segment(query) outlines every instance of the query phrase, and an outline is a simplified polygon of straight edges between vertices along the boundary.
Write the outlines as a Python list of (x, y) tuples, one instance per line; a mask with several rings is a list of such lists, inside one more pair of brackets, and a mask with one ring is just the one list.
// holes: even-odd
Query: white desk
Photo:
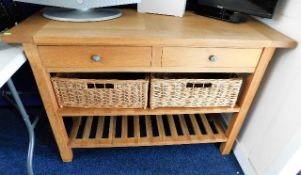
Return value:
[(16, 89), (11, 78), (14, 73), (26, 62), (26, 58), (23, 53), (22, 47), (18, 45), (7, 45), (0, 42), (0, 89), (7, 81), (7, 84), (10, 90), (11, 91), (17, 107), (26, 125), (28, 131), (29, 137), (29, 146), (27, 160), (27, 171), (28, 175), (33, 175), (32, 164), (32, 160), (34, 148), (34, 130), (35, 126), (38, 121), (38, 116), (32, 124), (29, 117), (24, 107)]
[(26, 62), (26, 58), (23, 53), (22, 47), (19, 45), (10, 45), (4, 44), (0, 42), (0, 88), (4, 85), (19, 68)]

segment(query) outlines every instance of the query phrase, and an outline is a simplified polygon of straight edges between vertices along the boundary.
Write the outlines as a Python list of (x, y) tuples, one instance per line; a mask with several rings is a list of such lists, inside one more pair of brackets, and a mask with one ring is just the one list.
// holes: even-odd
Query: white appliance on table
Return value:
[(141, 0), (141, 3), (138, 4), (138, 12), (145, 13), (150, 13), (168, 15), (182, 17), (183, 17), (184, 13), (185, 13), (186, 5), (187, 0)]

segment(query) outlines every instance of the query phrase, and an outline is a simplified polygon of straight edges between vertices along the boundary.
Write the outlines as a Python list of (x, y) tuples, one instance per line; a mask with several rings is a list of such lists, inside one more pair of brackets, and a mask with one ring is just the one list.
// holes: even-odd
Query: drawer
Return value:
[(68, 68), (84, 68), (107, 67), (147, 67), (151, 66), (151, 47), (122, 47), (100, 46), (39, 46), (39, 52), (42, 62), (45, 67)]
[(192, 48), (170, 47), (163, 48), (162, 63), (162, 67), (189, 67), (212, 68), (254, 68), (256, 67), (262, 52), (262, 49), (242, 49), (220, 48)]

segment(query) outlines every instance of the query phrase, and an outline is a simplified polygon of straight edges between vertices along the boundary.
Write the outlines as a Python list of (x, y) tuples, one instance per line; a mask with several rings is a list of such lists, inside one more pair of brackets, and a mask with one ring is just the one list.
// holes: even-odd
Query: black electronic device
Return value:
[(243, 22), (247, 20), (246, 15), (252, 15), (261, 17), (266, 18), (272, 18), (276, 5), (278, 0), (196, 0), (193, 4), (194, 11), (198, 14), (218, 19), (236, 23)]
[(9, 15), (7, 9), (6, 9), (4, 4), (2, 0), (0, 0), (0, 32), (7, 27), (8, 27)]

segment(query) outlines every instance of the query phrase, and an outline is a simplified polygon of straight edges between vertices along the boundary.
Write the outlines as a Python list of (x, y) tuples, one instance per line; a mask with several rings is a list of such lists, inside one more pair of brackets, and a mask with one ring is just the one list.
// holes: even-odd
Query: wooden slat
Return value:
[(122, 139), (127, 139), (128, 137), (128, 116), (123, 116), (122, 119)]
[(183, 132), (184, 136), (188, 138), (190, 137), (190, 135), (187, 125), (185, 121), (184, 115), (179, 115), (180, 124)]
[(149, 141), (153, 136), (152, 128), (151, 117), (149, 116), (145, 116), (146, 125), (147, 137)]
[(80, 125), (81, 125), (81, 117), (79, 118), (72, 118), (73, 120), (73, 126), (70, 132), (70, 137), (69, 135), (70, 139), (76, 139)]
[(112, 142), (114, 137), (115, 137), (116, 125), (116, 117), (114, 116), (112, 117), (110, 117), (109, 133), (108, 138), (110, 142)]
[(84, 129), (83, 138), (84, 139), (89, 139), (90, 134), (91, 130), (91, 128), (93, 120), (93, 116), (89, 116), (91, 117), (87, 117), (87, 118)]
[(195, 135), (199, 137), (202, 137), (202, 134), (199, 126), (195, 117), (195, 115), (191, 114), (189, 116), (192, 123), (192, 126), (195, 132)]
[(139, 119), (140, 117), (138, 116), (134, 116), (134, 136), (136, 140), (137, 143), (141, 142), (140, 141), (140, 130)]
[(220, 121), (220, 120), (215, 119), (211, 119), (213, 122), (215, 126), (218, 133), (219, 134), (224, 134), (224, 130)]
[[(174, 121), (173, 116), (169, 115), (168, 118), (169, 126), (171, 130), (171, 136), (166, 136), (164, 133), (164, 127), (163, 120), (162, 116), (157, 116), (157, 123), (160, 137), (154, 137), (152, 129), (151, 117), (147, 116), (145, 117), (147, 137), (140, 138), (140, 133), (139, 116), (134, 116), (134, 128), (135, 132), (134, 134), (134, 138), (129, 138), (126, 134), (119, 138), (115, 138), (116, 122), (117, 121), (116, 117), (110, 117), (109, 136), (108, 138), (92, 139), (70, 139), (69, 145), (73, 148), (82, 148), (105, 147), (116, 147), (139, 146), (167, 145), (180, 144), (208, 143), (219, 142), (225, 142), (227, 139), (222, 129), (218, 134), (213, 135), (208, 132), (206, 136), (201, 134), (202, 138), (195, 135), (190, 135), (184, 116), (179, 116), (180, 124), (184, 134), (184, 136), (178, 136), (175, 125)], [(72, 127), (71, 132), (77, 129), (77, 122), (74, 122), (73, 129)], [(218, 118), (214, 118), (215, 124), (219, 130)], [(104, 124), (104, 117), (99, 118), (100, 123)], [(128, 122), (127, 124), (126, 121), (122, 121), (122, 126), (128, 126)], [(210, 126), (206, 118), (204, 123), (208, 123), (203, 126)], [(122, 127), (122, 133), (128, 133), (123, 129), (127, 127)], [(192, 118), (192, 123), (198, 122)], [(99, 127), (103, 128), (104, 126), (98, 123)], [(126, 116), (123, 116), (123, 120), (127, 118)], [(199, 126), (193, 125), (194, 128)], [(84, 128), (86, 126), (79, 126)], [(87, 118), (87, 123), (89, 123), (88, 120)]]
[(168, 121), (171, 133), (172, 138), (175, 139), (179, 136), (178, 135), (174, 120), (174, 119), (172, 115), (168, 115)]
[(200, 115), (200, 116), (203, 124), (207, 133), (207, 135), (213, 135), (213, 132), (207, 119), (205, 115), (203, 114)]
[(98, 139), (102, 138), (104, 129), (104, 118), (106, 117), (99, 117), (98, 120), (98, 122), (96, 134), (96, 139)]
[(164, 129), (163, 120), (161, 115), (157, 115), (156, 117), (158, 129), (160, 139), (163, 140), (165, 138), (166, 134)]
[(67, 108), (58, 109), (58, 113), (63, 116), (83, 116), (90, 115), (99, 116), (97, 115), (110, 116), (131, 115), (162, 115), (171, 114), (169, 115), (176, 114), (186, 114), (207, 113), (228, 113), (239, 112), (240, 108), (237, 106), (233, 107), (235, 108), (222, 107), (218, 107), (196, 108), (166, 108), (148, 109), (150, 108), (144, 109), (115, 109), (93, 108), (71, 108), (65, 107)]

